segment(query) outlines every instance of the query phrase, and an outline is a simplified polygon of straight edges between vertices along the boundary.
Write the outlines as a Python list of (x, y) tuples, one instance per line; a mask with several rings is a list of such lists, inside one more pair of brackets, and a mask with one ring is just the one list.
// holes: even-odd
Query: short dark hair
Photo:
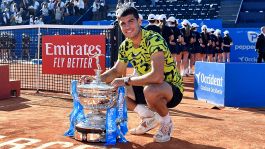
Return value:
[(124, 17), (129, 15), (133, 15), (138, 21), (139, 17), (139, 14), (137, 9), (131, 6), (125, 5), (121, 5), (123, 6), (119, 6), (121, 7), (117, 9), (116, 14), (117, 19), (121, 18), (119, 17)]

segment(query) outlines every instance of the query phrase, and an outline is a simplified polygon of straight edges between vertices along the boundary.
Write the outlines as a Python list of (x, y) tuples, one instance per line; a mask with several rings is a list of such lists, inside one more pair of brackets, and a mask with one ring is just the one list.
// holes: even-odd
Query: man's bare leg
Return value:
[(157, 142), (166, 142), (170, 140), (172, 132), (173, 132), (173, 124), (170, 116), (169, 115), (169, 111), (167, 107), (167, 103), (172, 99), (173, 95), (172, 86), (165, 82), (162, 84), (155, 84), (149, 85), (144, 88), (144, 94), (147, 102), (149, 106), (153, 109), (161, 116), (160, 123), (160, 127), (156, 134), (154, 136), (154, 141)]
[(131, 86), (130, 87), (126, 87), (126, 98), (125, 96), (127, 103), (127, 108), (132, 111), (136, 112), (140, 117), (142, 120), (142, 122), (137, 127), (130, 130), (130, 133), (134, 135), (140, 135), (145, 133), (150, 130), (154, 128), (158, 125), (158, 119), (154, 113), (154, 112), (149, 109), (146, 105), (142, 104), (137, 104), (135, 100), (135, 95)]

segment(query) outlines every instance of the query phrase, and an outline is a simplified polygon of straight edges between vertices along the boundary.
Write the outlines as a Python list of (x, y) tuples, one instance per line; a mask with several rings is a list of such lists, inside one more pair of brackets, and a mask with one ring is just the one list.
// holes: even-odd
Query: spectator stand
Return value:
[(220, 0), (204, 0), (199, 3), (198, 1), (192, 0), (188, 1), (168, 0), (161, 1), (163, 0), (161, 0), (157, 2), (156, 1), (156, 5), (143, 4), (141, 5), (136, 3), (135, 6), (138, 9), (140, 14), (142, 14), (144, 18), (147, 18), (148, 14), (152, 13), (153, 14), (164, 14), (168, 16), (174, 16), (178, 19), (217, 19), (219, 14), (220, 8)]
[(236, 21), (237, 26), (246, 27), (259, 27), (263, 25), (264, 25), (265, 19), (265, 1), (259, 0), (244, 0), (242, 3), (242, 5), (239, 13), (238, 16), (237, 23)]
[[(88, 13), (84, 14), (84, 12), (90, 12), (89, 9), (91, 9), (92, 3), (86, 0), (85, 1), (81, 0), (77, 1), (77, 0), (72, 1), (66, 0), (60, 1), (62, 0), (50, 1), (48, 2), (43, 0), (21, 1), (16, 0), (12, 1), (5, 1), (7, 0), (1, 2), (0, 23), (1, 26), (18, 25), (26, 25), (30, 24), (30, 16), (33, 16), (34, 19), (33, 24), (38, 24), (40, 17), (44, 24), (73, 24), (81, 17), (91, 21), (93, 13)], [(18, 17), (22, 16), (22, 22), (20, 22), (21, 18)], [(107, 16), (105, 14), (103, 18)]]

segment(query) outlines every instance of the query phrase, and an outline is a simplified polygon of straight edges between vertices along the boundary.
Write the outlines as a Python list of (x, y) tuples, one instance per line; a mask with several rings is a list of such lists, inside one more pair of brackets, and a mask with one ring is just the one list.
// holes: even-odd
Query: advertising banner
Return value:
[(105, 68), (106, 41), (104, 35), (62, 35), (58, 36), (42, 36), (42, 58), (43, 62), (42, 66), (42, 70), (44, 74), (61, 74), (82, 75), (94, 75), (94, 69), (100, 69), (104, 72)]
[(229, 34), (233, 41), (233, 46), (231, 47), (230, 60), (232, 62), (239, 62), (256, 63), (257, 61), (257, 53), (255, 50), (255, 46), (257, 39), (258, 36), (260, 32), (260, 29), (256, 28), (227, 28), (227, 29), (229, 32)]
[[(224, 104), (225, 90), (225, 64), (223, 63), (218, 63), (200, 62), (196, 62), (195, 66), (194, 85), (194, 91), (195, 99), (202, 100), (207, 100), (211, 103), (213, 104), (222, 105)], [(212, 99), (210, 100), (207, 99)]]
[(265, 69), (265, 64), (249, 63), (222, 63), (200, 62), (196, 62), (195, 66), (194, 85), (194, 98), (198, 100), (202, 100), (215, 105), (233, 107), (265, 107), (265, 98), (264, 87), (265, 81), (264, 77)]

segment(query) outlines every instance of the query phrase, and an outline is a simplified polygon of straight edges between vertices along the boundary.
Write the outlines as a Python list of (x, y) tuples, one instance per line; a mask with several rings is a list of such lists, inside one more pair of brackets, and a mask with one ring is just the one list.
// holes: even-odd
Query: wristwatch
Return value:
[(126, 86), (129, 86), (129, 81), (132, 79), (129, 77), (125, 77), (124, 82)]

